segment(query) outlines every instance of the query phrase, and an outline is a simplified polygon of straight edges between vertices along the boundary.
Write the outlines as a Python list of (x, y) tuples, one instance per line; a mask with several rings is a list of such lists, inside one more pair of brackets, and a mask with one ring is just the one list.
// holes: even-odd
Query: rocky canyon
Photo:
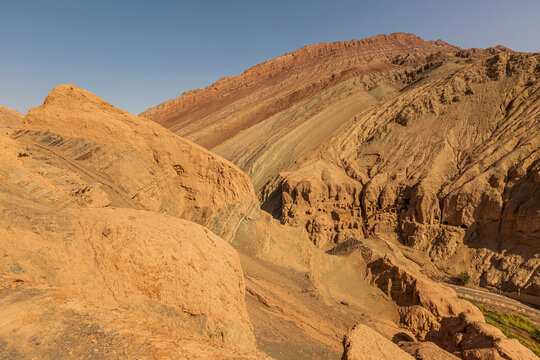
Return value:
[(76, 85), (59, 85), (25, 114), (0, 106), (0, 340), (0, 359), (316, 359), (521, 360), (538, 359), (534, 352), (489, 323), (475, 304), (460, 297), (450, 285), (465, 272), (474, 288), (540, 304), (540, 54), (515, 52), (503, 46), (463, 49), (441, 41), (426, 41), (412, 34), (397, 33), (358, 40), (311, 45), (252, 67), (236, 77), (223, 78), (204, 89), (194, 89), (134, 116)]

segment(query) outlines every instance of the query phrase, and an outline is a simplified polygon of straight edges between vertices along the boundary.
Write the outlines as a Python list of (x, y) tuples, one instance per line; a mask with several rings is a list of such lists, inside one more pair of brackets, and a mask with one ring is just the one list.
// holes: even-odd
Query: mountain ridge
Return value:
[[(323, 43), (307, 46), (293, 52), (254, 66), (236, 77), (223, 78), (202, 90), (193, 91), (159, 105), (140, 114), (141, 116), (150, 118), (188, 138), (195, 132), (188, 128), (192, 125), (189, 120), (193, 116), (203, 117), (211, 115), (225, 106), (233, 104), (241, 97), (251, 92), (258, 92), (264, 99), (272, 95), (267, 92), (281, 92), (283, 98), (273, 101), (264, 108), (256, 110), (251, 119), (244, 120), (251, 126), (263, 117), (271, 115), (277, 111), (287, 108), (289, 104), (300, 101), (326, 85), (313, 83), (321, 77), (316, 74), (336, 72), (326, 82), (334, 83), (350, 77), (351, 72), (340, 74), (341, 69), (353, 69), (360, 66), (356, 71), (369, 71), (369, 63), (373, 62), (372, 67), (395, 68), (391, 61), (413, 64), (416, 60), (409, 54), (414, 53), (420, 56), (427, 54), (436, 57), (462, 50), (441, 41), (425, 41), (415, 35), (402, 33), (397, 33), (389, 35), (380, 35), (365, 39), (345, 42)], [(237, 124), (233, 130), (228, 126), (224, 131), (232, 136), (246, 127), (242, 124)], [(339, 60), (343, 53), (349, 57), (348, 64), (342, 64), (342, 60), (333, 65), (332, 60)], [(288, 76), (293, 76), (295, 82), (300, 81), (307, 89), (291, 85)], [(211, 141), (201, 140), (204, 146), (211, 148), (218, 144), (217, 140)], [(263, 90), (272, 84), (276, 85), (276, 89)], [(398, 55), (408, 55), (409, 59), (401, 59)], [(287, 73), (291, 71), (301, 73), (297, 75)], [(266, 80), (270, 84), (263, 84)]]
[[(226, 90), (213, 100), (220, 104), (204, 113), (176, 112), (174, 105), (152, 118), (232, 161), (251, 177), (264, 209), (286, 224), (305, 227), (314, 243), (326, 251), (352, 239), (368, 238), (372, 235), (383, 235), (426, 252), (428, 259), (446, 268), (446, 276), (462, 271), (472, 271), (474, 283), (516, 293), (520, 290), (538, 297), (538, 249), (534, 246), (538, 193), (535, 179), (537, 150), (537, 123), (538, 54), (515, 52), (503, 46), (461, 49), (440, 41), (427, 42), (411, 34), (392, 34), (356, 41), (308, 46), (300, 51), (317, 59), (309, 71), (285, 71), (277, 85), (271, 81), (258, 85), (262, 88), (228, 102)], [(198, 92), (190, 96), (194, 103), (185, 107), (195, 109), (206, 106), (204, 100), (197, 100)], [(346, 52), (359, 44), (363, 45), (361, 53)], [(527, 192), (532, 198), (528, 203), (520, 192)], [(502, 254), (511, 249), (515, 250), (506, 260)], [(454, 262), (442, 263), (450, 256), (455, 256)], [(297, 56), (289, 54), (285, 58), (297, 61)], [(244, 81), (242, 76), (226, 82)], [(266, 63), (278, 64), (281, 57)], [(503, 175), (496, 174), (493, 168), (499, 168)], [(385, 53), (387, 44), (394, 46)]]
[(13, 127), (18, 126), (24, 117), (24, 115), (16, 110), (7, 107), (2, 105), (0, 105), (0, 126), (6, 126)]

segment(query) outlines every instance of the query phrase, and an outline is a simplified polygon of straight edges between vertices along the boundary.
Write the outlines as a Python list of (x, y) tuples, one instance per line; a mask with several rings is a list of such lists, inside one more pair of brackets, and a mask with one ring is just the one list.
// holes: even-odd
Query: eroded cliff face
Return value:
[(427, 42), (411, 34), (392, 34), (351, 42), (313, 45), (256, 66), (237, 77), (223, 79), (205, 89), (189, 93), (147, 111), (144, 115), (213, 150), (235, 163), (251, 177), (264, 208), (287, 225), (303, 226), (318, 247), (328, 250), (345, 241), (383, 235), (422, 251), (445, 272), (451, 274), (468, 271), (476, 283), (509, 292), (519, 291), (537, 296), (539, 287), (538, 178), (538, 55), (515, 53), (501, 46), (485, 49), (460, 49), (440, 41)]
[(471, 272), (475, 281), (485, 286), (495, 286), (505, 291), (521, 291), (538, 296), (540, 239), (538, 235), (540, 220), (539, 175), (540, 152), (540, 56), (533, 54), (503, 54), (476, 62), (437, 82), (413, 85), (394, 99), (354, 120), (315, 150), (298, 161), (297, 165), (281, 173), (281, 183), (277, 190), (281, 198), (277, 214), (284, 223), (304, 225), (316, 243), (323, 249), (329, 249), (349, 238), (366, 238), (373, 235), (386, 236), (423, 251), (439, 266), (453, 274), (463, 271)]

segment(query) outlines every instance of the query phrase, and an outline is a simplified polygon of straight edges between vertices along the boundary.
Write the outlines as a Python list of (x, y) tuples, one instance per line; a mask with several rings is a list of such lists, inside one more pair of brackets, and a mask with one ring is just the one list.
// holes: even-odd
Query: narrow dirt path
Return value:
[(530, 317), (533, 321), (540, 322), (540, 310), (532, 305), (530, 306), (526, 304), (508, 297), (487, 291), (488, 290), (475, 289), (453, 285), (448, 285), (456, 291), (459, 296), (483, 302), (506, 311), (511, 311), (524, 314)]

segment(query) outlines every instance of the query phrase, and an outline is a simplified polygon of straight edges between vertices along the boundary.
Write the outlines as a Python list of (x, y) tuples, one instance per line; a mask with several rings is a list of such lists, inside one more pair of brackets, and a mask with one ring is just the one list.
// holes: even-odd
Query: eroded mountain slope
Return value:
[[(0, 198), (0, 287), (0, 355), (17, 359), (48, 358), (158, 358), (220, 359), (267, 358), (256, 346), (278, 359), (303, 358), (339, 358), (342, 338), (353, 323), (365, 323), (390, 339), (406, 340), (405, 350), (423, 348), (427, 339), (438, 344), (445, 355), (450, 351), (470, 359), (481, 359), (486, 354), (519, 354), (509, 359), (533, 359), (520, 345), (491, 330), (473, 305), (457, 298), (453, 290), (432, 282), (420, 272), (420, 268), (401, 254), (402, 245), (377, 237), (342, 250), (349, 256), (332, 256), (321, 251), (311, 242), (305, 228), (285, 226), (260, 210), (248, 177), (229, 162), (173, 134), (153, 122), (133, 116), (74, 86), (61, 86), (52, 91), (43, 106), (31, 110), (23, 124), (11, 137), (1, 137)], [(488, 332), (490, 336), (476, 346), (473, 339)], [(468, 332), (463, 341), (454, 339), (464, 328)], [(380, 346), (394, 347), (388, 340), (376, 343)], [(243, 253), (241, 257), (229, 244)]]
[(328, 249), (350, 238), (361, 238), (374, 234), (388, 236), (428, 254), (432, 261), (449, 274), (469, 271), (480, 285), (496, 287), (508, 292), (520, 290), (535, 296), (539, 295), (540, 235), (540, 184), (539, 180), (540, 139), (540, 56), (533, 54), (513, 54), (505, 53), (469, 65), (450, 76), (437, 81), (418, 85), (379, 107), (350, 122), (345, 128), (282, 174), (282, 182), (276, 189), (281, 203), (274, 207), (284, 223), (306, 226), (313, 239), (320, 247)]
[(314, 148), (356, 115), (388, 98), (394, 97), (403, 87), (420, 78), (439, 77), (457, 70), (469, 58), (485, 57), (491, 53), (507, 50), (501, 47), (485, 50), (465, 51), (441, 41), (425, 41), (411, 34), (396, 33), (391, 35), (382, 35), (356, 41), (312, 45), (253, 67), (237, 77), (224, 78), (203, 90), (192, 91), (144, 112), (140, 115), (154, 120), (175, 132), (227, 158), (236, 164), (252, 177), (257, 192), (279, 172), (291, 165), (304, 153)]
[(313, 45), (256, 66), (237, 77), (223, 79), (205, 89), (187, 93), (142, 114), (229, 158), (251, 177), (264, 208), (286, 224), (304, 226), (317, 246), (327, 250), (344, 241), (384, 234), (422, 251), (449, 277), (468, 270), (476, 283), (511, 293), (525, 292), (536, 297), (540, 294), (539, 254), (538, 141), (538, 55), (515, 53), (501, 46), (485, 49), (461, 49), (440, 41), (425, 41), (413, 35), (399, 33), (350, 42)]
[(0, 126), (5, 127), (13, 127), (18, 126), (24, 117), (25, 116), (21, 113), (15, 110), (8, 108), (4, 106), (0, 105)]

